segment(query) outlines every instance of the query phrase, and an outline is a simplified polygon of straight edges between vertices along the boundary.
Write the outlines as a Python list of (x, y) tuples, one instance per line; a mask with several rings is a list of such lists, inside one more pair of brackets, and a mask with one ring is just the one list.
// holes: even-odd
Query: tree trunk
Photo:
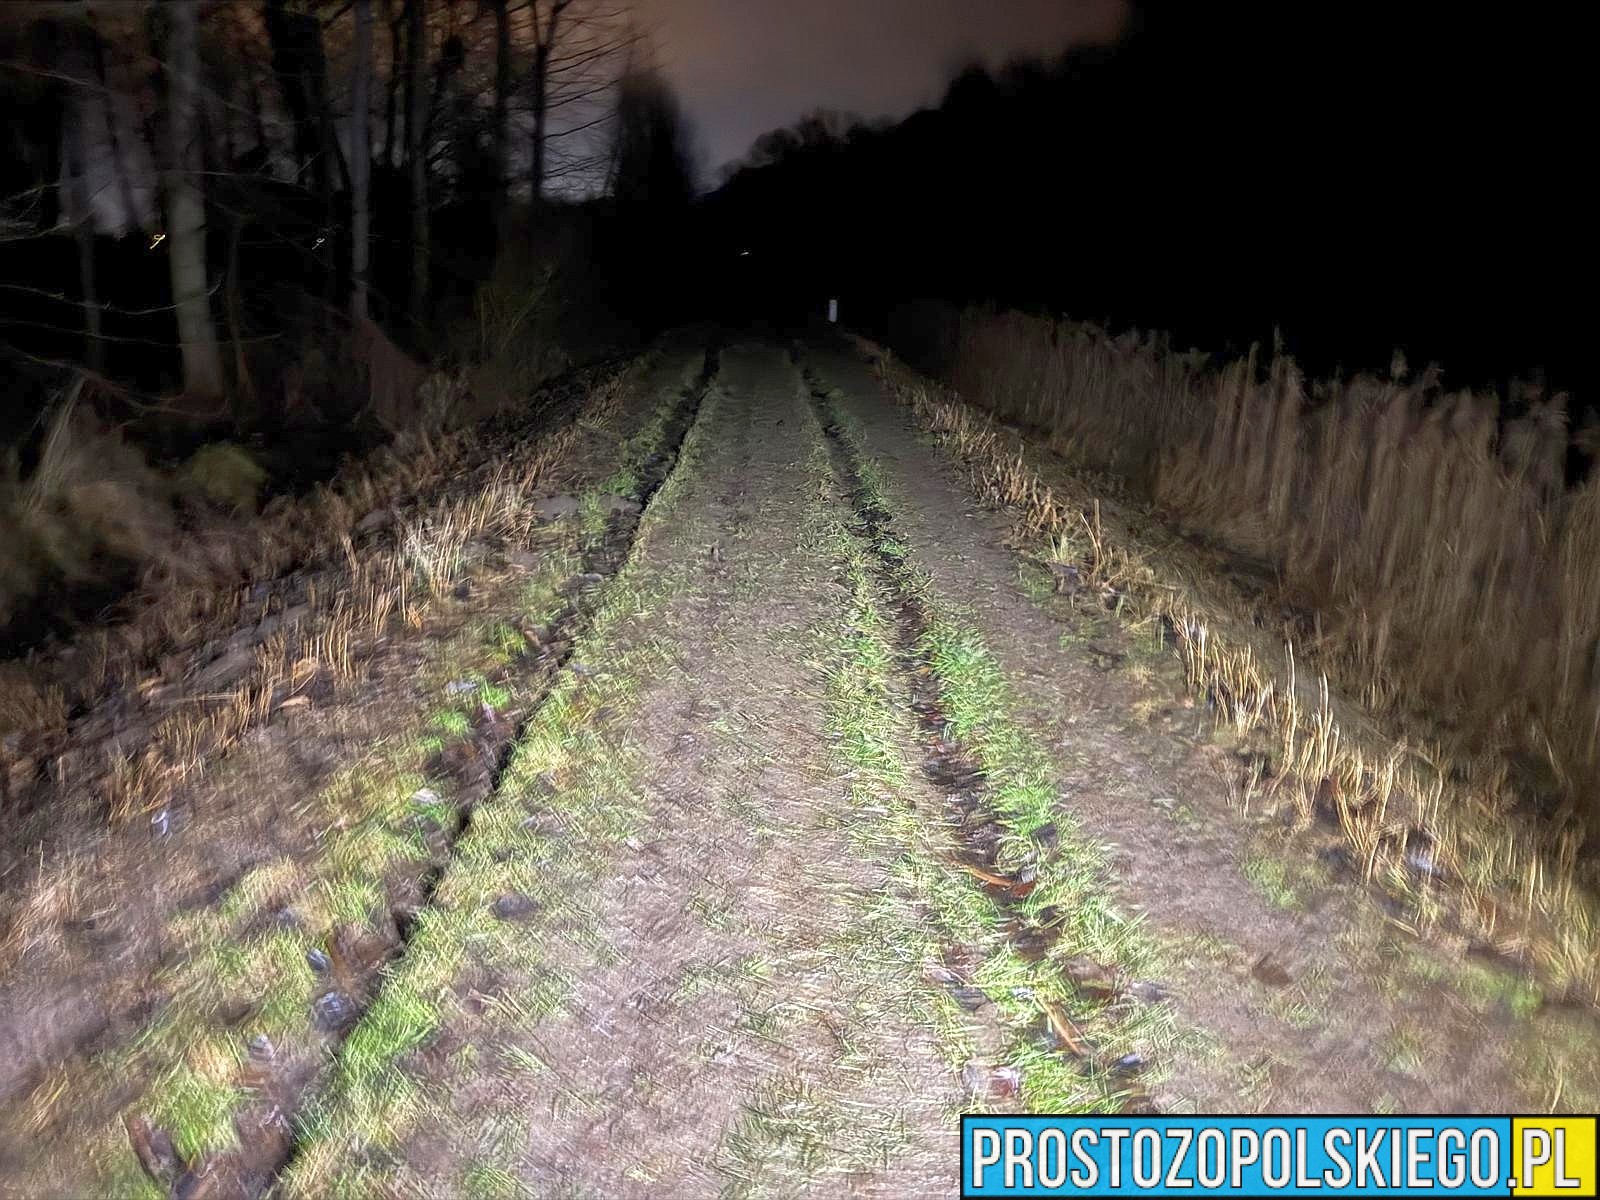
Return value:
[(81, 303), (84, 316), (85, 346), (85, 362), (90, 369), (98, 372), (104, 369), (104, 345), (102, 337), (102, 318), (96, 287), (95, 240), (92, 219), (86, 215), (78, 221), (75, 231), (78, 253)]
[(364, 319), (368, 314), (369, 220), (369, 194), (371, 159), (370, 144), (370, 87), (372, 71), (372, 39), (371, 0), (354, 0), (354, 60), (351, 93), (350, 154), (351, 196), (352, 280), (351, 311), (353, 318)]
[(87, 123), (90, 100), (81, 97), (73, 108), (67, 164), (67, 170), (72, 196), (74, 235), (78, 253), (80, 295), (84, 324), (86, 364), (94, 371), (102, 371), (104, 364), (104, 345), (102, 337), (102, 316), (97, 294), (94, 226), (88, 180)]
[(116, 108), (117, 96), (109, 87), (103, 41), (97, 31), (91, 31), (90, 38), (96, 80), (100, 88), (111, 157), (111, 166), (117, 180), (120, 200), (127, 220), (127, 227), (137, 231), (141, 227), (140, 215), (132, 186), (132, 180), (119, 132)]
[(193, 396), (219, 398), (225, 391), (223, 367), (209, 303), (206, 255), (206, 217), (198, 163), (197, 89), (199, 78), (199, 0), (174, 0), (165, 7), (171, 18), (165, 66), (168, 80), (167, 240), (173, 300), (179, 332), (185, 391)]
[(249, 425), (258, 415), (255, 411), (255, 390), (244, 352), (239, 286), (240, 282), (240, 246), (245, 218), (239, 214), (231, 218), (229, 229), (227, 274), (224, 295), (224, 308), (229, 336), (233, 350), (235, 375), (234, 422), (236, 436), (243, 436)]
[[(533, 131), (531, 152), (531, 203), (536, 212), (541, 203), (547, 167), (546, 162), (549, 79), (553, 50), (556, 45), (561, 16), (572, 0), (553, 0), (543, 30), (538, 25), (538, 0), (534, 0), (533, 11), (535, 49), (532, 82)], [(537, 220), (529, 220), (530, 237), (534, 236)]]
[(286, 8), (286, 0), (264, 0), (263, 22), (268, 35), (272, 65), (294, 130), (293, 145), (298, 168), (304, 171), (317, 151), (318, 137), (307, 91), (304, 60), (306, 53), (301, 30), (302, 16)]
[(547, 87), (550, 47), (548, 43), (542, 43), (536, 48), (533, 75), (533, 125), (531, 167), (531, 200), (536, 210), (541, 200), (546, 167), (547, 109)]
[(261, 90), (253, 74), (250, 80), (249, 98), (253, 132), (255, 137), (260, 165), (258, 169), (265, 173), (270, 166), (271, 156), (270, 142), (265, 123)]
[(411, 208), (412, 263), (410, 307), (419, 346), (426, 343), (429, 291), (429, 215), (426, 144), (423, 134), (427, 104), (427, 91), (424, 72), (427, 46), (425, 0), (408, 0), (407, 63), (407, 131)]
[(397, 93), (404, 75), (404, 64), (402, 56), (404, 13), (398, 18), (393, 17), (390, 0), (385, 0), (384, 11), (390, 34), (391, 61), (386, 90), (384, 146), (381, 159), (384, 165), (391, 168), (395, 166), (396, 133), (399, 116), (397, 109)]
[(316, 183), (323, 201), (326, 247), (321, 257), (325, 298), (333, 300), (338, 276), (336, 241), (332, 233), (338, 222), (337, 194), (341, 184), (349, 185), (348, 168), (334, 132), (321, 21), (317, 14), (289, 7), (288, 0), (264, 0), (263, 21), (268, 34), (274, 72), (278, 77), (295, 129), (295, 151), (302, 171), (314, 164)]
[(496, 25), (496, 65), (493, 122), (495, 185), (494, 208), (497, 237), (504, 239), (507, 214), (509, 207), (509, 97), (512, 75), (512, 45), (509, 0), (493, 0)]

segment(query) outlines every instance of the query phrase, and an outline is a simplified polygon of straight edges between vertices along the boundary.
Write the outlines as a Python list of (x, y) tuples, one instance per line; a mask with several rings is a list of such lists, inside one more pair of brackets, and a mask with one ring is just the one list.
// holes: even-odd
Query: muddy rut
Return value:
[[(1039, 857), (1052, 854), (1058, 842), (1057, 828), (1049, 822), (1035, 831), (1021, 861), (1000, 862), (1004, 822), (990, 801), (984, 767), (978, 755), (953, 731), (938, 673), (926, 646), (933, 622), (927, 603), (906, 578), (904, 548), (880, 493), (863, 480), (860, 449), (840, 425), (831, 392), (813, 372), (805, 373), (816, 416), (827, 438), (829, 456), (856, 518), (851, 528), (874, 563), (880, 593), (893, 616), (899, 678), (922, 740), (917, 761), (924, 779), (945, 799), (956, 865), (971, 876), (1004, 914), (997, 931), (1009, 951), (1032, 963), (1045, 958), (1064, 936), (1064, 913), (1051, 906), (1030, 914), (1020, 904), (1035, 891)], [(1047, 1045), (1079, 1064), (1089, 1084), (1123, 1112), (1160, 1111), (1136, 1080), (1145, 1062), (1138, 1052), (1108, 1057), (1057, 1006), (1044, 1007)], [(964, 1081), (975, 1102), (1010, 1099), (1022, 1081), (1016, 1068), (973, 1063), (964, 1071)], [(943, 965), (933, 973), (962, 1008), (982, 1010), (983, 995), (961, 971)], [(1095, 1002), (1110, 1001), (1130, 984), (1148, 998), (1161, 995), (1158, 985), (1128, 981), (1123, 986), (1101, 979), (1075, 981)], [(964, 948), (954, 944), (943, 949), (943, 963), (960, 962)]]
[[(455, 859), (455, 849), (469, 830), (476, 807), (497, 794), (518, 739), (568, 666), (576, 643), (586, 634), (601, 594), (630, 557), (641, 516), (676, 465), (680, 446), (694, 423), (704, 396), (717, 370), (717, 351), (709, 350), (698, 378), (684, 390), (663, 424), (662, 445), (639, 463), (635, 492), (606, 517), (602, 528), (583, 548), (579, 567), (564, 601), (540, 630), (537, 650), (512, 668), (532, 672), (513, 707), (496, 710), (485, 704), (473, 718), (469, 752), (434, 766), (456, 776), (448, 828), (430, 830), (437, 840), (435, 861), (415, 884), (415, 903), (394, 911), (394, 939), (360, 957), (345, 952), (346, 969), (337, 973), (328, 965), (335, 986), (317, 996), (313, 1007), (331, 1034), (327, 1050), (336, 1067), (344, 1037), (361, 1022), (386, 970), (392, 970), (405, 956), (411, 935)], [(259, 1195), (271, 1190), (276, 1178), (292, 1168), (299, 1147), (295, 1123), (307, 1092), (317, 1084), (302, 1071), (274, 1072), (270, 1053), (258, 1055), (257, 1087), (271, 1100), (276, 1119), (258, 1124), (256, 1137), (242, 1136), (238, 1151), (191, 1165), (172, 1184), (174, 1195)]]

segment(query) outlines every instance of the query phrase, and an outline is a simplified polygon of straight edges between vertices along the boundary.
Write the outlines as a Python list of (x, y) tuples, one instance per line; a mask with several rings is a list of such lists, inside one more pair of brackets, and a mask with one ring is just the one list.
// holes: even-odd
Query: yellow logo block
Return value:
[(1512, 1121), (1513, 1195), (1536, 1197), (1596, 1197), (1600, 1174), (1597, 1165), (1597, 1117), (1518, 1117)]

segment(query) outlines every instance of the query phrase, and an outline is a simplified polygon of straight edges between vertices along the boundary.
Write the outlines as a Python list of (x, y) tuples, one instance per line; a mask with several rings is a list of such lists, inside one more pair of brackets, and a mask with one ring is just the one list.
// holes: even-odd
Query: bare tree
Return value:
[[(263, 15), (272, 53), (272, 63), (295, 126), (294, 149), (302, 170), (313, 170), (324, 208), (324, 224), (331, 230), (338, 218), (337, 193), (341, 183), (349, 189), (349, 170), (335, 135), (322, 22), (315, 12), (289, 8), (286, 0), (265, 0)], [(323, 254), (324, 274), (329, 300), (336, 278), (335, 239), (329, 237)]]
[(65, 174), (68, 178), (74, 236), (78, 251), (81, 306), (84, 318), (86, 364), (97, 372), (104, 368), (104, 346), (96, 277), (94, 220), (89, 175), (89, 151), (88, 124), (93, 100), (80, 90), (69, 110)]
[(427, 37), (425, 0), (407, 0), (407, 32), (406, 43), (407, 75), (406, 86), (407, 106), (406, 125), (411, 207), (412, 270), (411, 275), (410, 310), (418, 337), (425, 331), (430, 284), (429, 271), (429, 209), (426, 147), (423, 132), (428, 101), (425, 84)]
[(407, 18), (407, 8), (403, 3), (397, 13), (394, 7), (394, 0), (383, 0), (385, 22), (389, 33), (390, 57), (389, 73), (386, 87), (384, 148), (380, 159), (386, 167), (395, 167), (396, 133), (401, 118), (397, 107), (397, 96), (402, 80), (405, 76), (404, 41), (404, 29)]
[(542, 198), (546, 174), (551, 67), (563, 15), (574, 0), (549, 0), (541, 15), (541, 0), (530, 0), (533, 41), (533, 61), (530, 82), (533, 124), (530, 175), (533, 202), (536, 206)]
[(271, 48), (272, 65), (295, 127), (294, 150), (302, 169), (314, 168), (319, 187), (329, 195), (343, 182), (348, 183), (348, 170), (333, 133), (333, 117), (329, 94), (327, 64), (321, 21), (315, 13), (290, 8), (286, 0), (265, 0), (263, 17)]
[(370, 225), (369, 202), (371, 166), (370, 91), (372, 72), (372, 23), (371, 0), (354, 0), (354, 34), (351, 97), (350, 146), (352, 268), (351, 313), (356, 319), (365, 318), (368, 313), (368, 277), (370, 246)]
[[(94, 79), (98, 87), (104, 115), (112, 168), (117, 180), (120, 201), (130, 227), (138, 228), (140, 213), (133, 193), (131, 172), (119, 130), (116, 95), (109, 86), (104, 40), (97, 29), (90, 25), (89, 44), (93, 59)], [(92, 9), (88, 17), (92, 22)]]
[(604, 130), (614, 119), (617, 82), (628, 70), (627, 59), (641, 38), (631, 25), (626, 0), (527, 0), (530, 64), (522, 90), (530, 116), (529, 165), (530, 195), (536, 206), (559, 183), (569, 194), (587, 191), (606, 183), (609, 141)]
[(689, 132), (678, 101), (663, 77), (653, 70), (630, 71), (619, 83), (610, 190), (623, 213), (646, 212), (669, 219), (689, 205), (694, 188)]
[(510, 173), (509, 159), (510, 151), (509, 107), (512, 84), (512, 34), (510, 0), (489, 0), (495, 19), (495, 76), (493, 108), (493, 158), (496, 177), (495, 212), (497, 234), (503, 235)]
[(439, 117), (449, 98), (455, 93), (455, 85), (466, 64), (465, 42), (459, 33), (451, 32), (444, 40), (433, 68), (433, 85), (422, 130), (422, 144), (431, 155), (437, 139)]
[(1, 27), (5, 59), (18, 65), (3, 72), (5, 121), (0, 127), (0, 163), (16, 186), (15, 195), (7, 195), (4, 225), (33, 233), (52, 229), (59, 222), (66, 84), (55, 70), (60, 56), (61, 26), (56, 20), (12, 21)]
[(210, 306), (206, 257), (206, 215), (200, 175), (199, 107), (197, 101), (200, 66), (199, 43), (199, 0), (172, 0), (165, 7), (169, 24), (164, 57), (168, 90), (168, 160), (166, 174), (167, 238), (173, 299), (177, 317), (185, 390), (196, 397), (221, 397), (225, 389), (224, 372)]

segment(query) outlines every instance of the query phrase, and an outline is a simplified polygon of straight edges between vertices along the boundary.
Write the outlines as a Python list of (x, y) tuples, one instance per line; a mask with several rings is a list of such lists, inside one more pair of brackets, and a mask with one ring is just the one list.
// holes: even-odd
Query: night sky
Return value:
[(640, 0), (638, 13), (652, 34), (662, 65), (678, 90), (697, 134), (702, 172), (710, 182), (722, 164), (742, 157), (759, 134), (791, 123), (807, 110), (824, 106), (866, 117), (901, 116), (920, 105), (937, 102), (955, 69), (975, 58), (995, 65), (1016, 53), (1055, 54), (1071, 45), (1114, 40), (1127, 16), (1123, 0), (909, 0)]

